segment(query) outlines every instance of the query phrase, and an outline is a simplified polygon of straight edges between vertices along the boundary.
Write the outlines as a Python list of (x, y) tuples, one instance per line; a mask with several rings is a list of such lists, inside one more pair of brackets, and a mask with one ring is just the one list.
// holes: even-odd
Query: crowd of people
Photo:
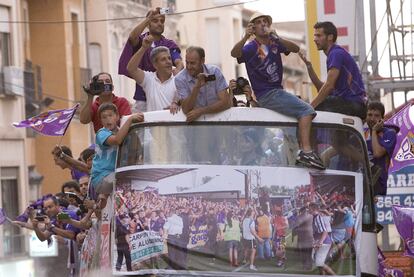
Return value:
[[(314, 25), (314, 40), (317, 48), (327, 55), (327, 79), (324, 83), (318, 78), (309, 62), (296, 44), (279, 36), (272, 28), (271, 16), (256, 13), (251, 17), (244, 36), (233, 48), (230, 54), (240, 63), (245, 63), (251, 85), (247, 82), (242, 87), (234, 80), (227, 82), (219, 67), (205, 63), (206, 54), (203, 48), (196, 46), (187, 47), (184, 65), (179, 46), (173, 41), (163, 36), (166, 17), (160, 13), (160, 9), (154, 9), (132, 30), (119, 60), (119, 73), (136, 81), (135, 103), (131, 107), (128, 100), (115, 94), (111, 74), (103, 72), (93, 77), (85, 91), (88, 96), (80, 111), (80, 121), (84, 124), (92, 123), (96, 136), (96, 143), (83, 151), (78, 159), (74, 158), (69, 148), (62, 146), (55, 147), (52, 152), (55, 163), (63, 169), (70, 169), (73, 181), (65, 182), (60, 193), (46, 196), (30, 206), (14, 223), (21, 227), (33, 229), (40, 240), (50, 240), (53, 235), (69, 249), (68, 261), (71, 277), (78, 274), (78, 251), (94, 222), (101, 220), (101, 214), (113, 189), (117, 147), (122, 143), (132, 123), (145, 121), (143, 112), (168, 109), (174, 114), (181, 109), (189, 122), (195, 121), (202, 115), (220, 112), (233, 106), (233, 90), (241, 89), (250, 105), (263, 107), (298, 119), (298, 134), (300, 146), (297, 163), (322, 170), (327, 167), (311, 146), (310, 139), (311, 123), (318, 110), (337, 112), (360, 117), (365, 120), (368, 107), (366, 139), (373, 163), (379, 167), (375, 195), (385, 195), (387, 167), (395, 142), (395, 130), (383, 125), (384, 107), (379, 103), (366, 104), (366, 94), (359, 69), (350, 54), (336, 43), (337, 29), (331, 22), (319, 22)], [(128, 248), (127, 235), (145, 230), (158, 231), (166, 240), (171, 268), (186, 268), (186, 251), (191, 227), (207, 225), (207, 233), (204, 247), (215, 258), (221, 242), (228, 248), (228, 258), (232, 266), (239, 266), (239, 253), (243, 248), (243, 258), (249, 262), (251, 270), (257, 270), (254, 259), (268, 259), (274, 256), (277, 260), (277, 266), (283, 266), (286, 259), (284, 248), (286, 235), (289, 228), (295, 231), (298, 236), (298, 247), (307, 250), (302, 252), (304, 268), (310, 269), (310, 249), (316, 250), (315, 263), (324, 273), (333, 274), (332, 269), (325, 263), (332, 242), (345, 245), (352, 236), (354, 211), (351, 199), (331, 202), (332, 195), (318, 196), (314, 203), (305, 197), (293, 226), (289, 225), (283, 211), (274, 207), (266, 209), (257, 205), (242, 205), (236, 201), (223, 202), (204, 199), (160, 196), (155, 192), (125, 192), (116, 199), (124, 201), (117, 206), (116, 214), (118, 255), (116, 269), (121, 270), (125, 256), (127, 270), (132, 270)], [(317, 97), (309, 104), (283, 89), (282, 83), (283, 75), (282, 54), (298, 53), (306, 65), (311, 79), (318, 91)], [(123, 125), (119, 127), (120, 117), (130, 115)], [(254, 159), (245, 163), (256, 163), (254, 155), (248, 155), (242, 159)], [(245, 136), (246, 144), (255, 139), (254, 135)], [(312, 237), (298, 234), (308, 234), (313, 229)], [(92, 262), (89, 267), (100, 267)], [(334, 223), (342, 220), (341, 224)]]
[[(298, 186), (283, 202), (272, 201), (270, 196), (262, 192), (250, 201), (237, 199), (217, 200), (200, 196), (160, 195), (157, 190), (150, 188), (136, 190), (127, 185), (120, 185), (116, 192), (116, 213), (121, 220), (119, 228), (126, 231), (121, 233), (124, 238), (143, 231), (155, 231), (165, 240), (168, 250), (157, 256), (166, 256), (167, 268), (182, 270), (192, 268), (187, 257), (189, 251), (207, 254), (209, 265), (214, 266), (216, 259), (228, 260), (230, 267), (245, 265), (252, 271), (257, 271), (255, 260), (268, 260), (270, 265), (284, 268), (288, 258), (296, 260), (301, 269), (309, 271), (313, 270), (312, 261), (314, 254), (315, 264), (322, 273), (334, 274), (328, 263), (340, 259), (350, 258), (354, 253), (353, 243), (356, 213), (354, 207), (355, 194), (345, 186), (337, 187), (343, 193), (334, 192), (319, 193), (316, 188), (309, 185)], [(289, 246), (299, 252), (300, 260), (286, 254), (286, 239), (288, 235), (296, 238), (296, 245)], [(137, 267), (151, 268), (159, 265), (152, 263), (144, 265), (140, 263)], [(136, 268), (128, 257), (128, 268)]]

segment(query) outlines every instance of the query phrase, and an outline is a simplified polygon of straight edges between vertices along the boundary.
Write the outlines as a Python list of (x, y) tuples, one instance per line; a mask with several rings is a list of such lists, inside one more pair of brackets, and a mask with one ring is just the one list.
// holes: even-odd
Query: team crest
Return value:
[(395, 160), (401, 162), (407, 161), (410, 160), (414, 160), (414, 135), (410, 130), (407, 135), (402, 141), (401, 145), (396, 155), (395, 156)]

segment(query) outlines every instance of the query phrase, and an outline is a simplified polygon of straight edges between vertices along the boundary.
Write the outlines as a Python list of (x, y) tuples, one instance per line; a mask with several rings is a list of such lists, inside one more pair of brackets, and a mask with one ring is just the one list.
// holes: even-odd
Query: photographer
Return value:
[[(93, 121), (94, 129), (95, 133), (103, 127), (97, 112), (100, 105), (104, 103), (113, 103), (117, 107), (120, 118), (125, 115), (130, 115), (131, 113), (130, 104), (126, 98), (116, 96), (113, 92), (113, 88), (114, 89), (111, 75), (109, 73), (101, 72), (92, 78), (89, 87), (84, 89), (87, 94), (87, 100), (81, 109), (80, 114), (80, 122), (83, 124), (87, 124)], [(95, 95), (99, 96), (95, 100), (93, 100)]]
[(182, 106), (183, 112), (186, 114), (188, 123), (194, 121), (201, 116), (205, 114), (218, 113), (231, 107), (231, 98), (227, 91), (227, 84), (222, 73), (219, 68), (213, 65), (209, 65), (205, 64), (205, 53), (204, 48), (192, 46), (186, 50), (186, 68), (179, 73), (175, 78), (175, 83)]
[[(256, 100), (253, 94), (249, 81), (243, 77), (238, 77), (236, 80), (232, 79), (229, 83), (229, 89), (230, 91), (233, 95), (233, 104), (235, 103), (234, 101), (236, 95), (240, 95), (245, 94), (246, 98), (246, 107), (257, 107), (258, 105)], [(232, 106), (236, 106), (238, 105), (234, 105)]]

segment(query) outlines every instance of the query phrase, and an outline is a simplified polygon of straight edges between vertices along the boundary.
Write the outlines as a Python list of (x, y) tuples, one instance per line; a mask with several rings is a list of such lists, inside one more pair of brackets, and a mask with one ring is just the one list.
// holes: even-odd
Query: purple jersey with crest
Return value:
[(287, 49), (281, 44), (271, 39), (270, 45), (261, 44), (256, 39), (248, 43), (242, 48), (242, 56), (236, 60), (240, 63), (245, 63), (246, 68), (252, 87), (257, 99), (259, 99), (268, 92), (275, 89), (282, 89), (283, 69), (281, 53), (287, 53)]

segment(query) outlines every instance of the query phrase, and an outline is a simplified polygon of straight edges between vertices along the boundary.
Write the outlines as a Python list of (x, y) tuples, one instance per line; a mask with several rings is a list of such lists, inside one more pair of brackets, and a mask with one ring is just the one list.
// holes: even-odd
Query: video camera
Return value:
[(92, 81), (88, 87), (83, 86), (84, 91), (89, 94), (92, 95), (99, 95), (103, 92), (112, 92), (113, 90), (113, 84), (106, 84), (101, 80), (99, 80), (99, 75), (97, 75), (93, 77)]
[(236, 87), (233, 91), (233, 95), (242, 95), (244, 94), (243, 89), (245, 86), (250, 85), (249, 81), (246, 78), (242, 77), (238, 77), (236, 80)]

